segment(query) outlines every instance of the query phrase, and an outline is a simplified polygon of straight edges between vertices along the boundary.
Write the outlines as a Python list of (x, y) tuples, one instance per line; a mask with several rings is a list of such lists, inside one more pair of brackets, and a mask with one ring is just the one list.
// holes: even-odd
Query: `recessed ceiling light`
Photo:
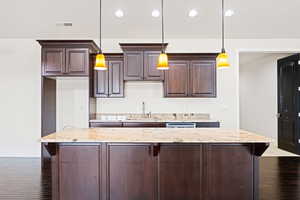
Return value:
[(227, 17), (230, 17), (234, 15), (234, 11), (232, 9), (228, 9), (225, 13), (226, 18)]
[(124, 12), (120, 9), (119, 9), (115, 12), (115, 16), (119, 18), (122, 18), (124, 16)]
[(197, 16), (198, 15), (198, 11), (195, 9), (191, 9), (193, 10), (190, 10), (188, 15), (190, 15), (188, 16), (192, 18)]
[(159, 10), (155, 9), (152, 11), (152, 17), (159, 17), (160, 15), (160, 14)]

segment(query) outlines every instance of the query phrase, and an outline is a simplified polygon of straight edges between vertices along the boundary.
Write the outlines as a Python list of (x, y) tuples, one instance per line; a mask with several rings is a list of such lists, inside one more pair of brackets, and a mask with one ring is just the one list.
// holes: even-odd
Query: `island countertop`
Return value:
[(88, 128), (84, 129), (68, 129), (48, 135), (49, 136), (42, 137), (41, 142), (44, 143), (65, 143), (84, 142), (82, 143), (91, 142), (111, 142), (146, 143), (270, 143), (271, 139), (265, 137), (257, 134), (242, 130), (228, 130), (216, 128), (205, 129), (189, 128)]

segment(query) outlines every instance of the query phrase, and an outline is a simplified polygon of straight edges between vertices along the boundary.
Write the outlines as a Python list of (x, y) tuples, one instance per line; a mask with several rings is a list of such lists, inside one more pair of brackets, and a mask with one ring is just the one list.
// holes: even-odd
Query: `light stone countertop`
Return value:
[(73, 142), (104, 142), (149, 143), (267, 143), (271, 142), (271, 139), (243, 130), (225, 130), (217, 128), (212, 128), (208, 129), (202, 128), (136, 128), (88, 128), (86, 129), (69, 129), (46, 136), (41, 139), (41, 143), (50, 143)]

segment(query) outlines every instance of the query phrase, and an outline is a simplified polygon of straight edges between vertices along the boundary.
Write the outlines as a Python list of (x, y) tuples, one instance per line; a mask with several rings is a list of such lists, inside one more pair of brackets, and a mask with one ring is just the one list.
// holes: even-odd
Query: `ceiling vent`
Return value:
[(73, 25), (73, 23), (71, 22), (58, 22), (57, 21), (56, 26), (61, 27), (72, 27)]

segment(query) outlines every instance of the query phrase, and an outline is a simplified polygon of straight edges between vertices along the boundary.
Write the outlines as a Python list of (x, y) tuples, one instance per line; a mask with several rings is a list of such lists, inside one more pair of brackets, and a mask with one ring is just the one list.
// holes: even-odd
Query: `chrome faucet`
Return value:
[(145, 108), (145, 102), (143, 100), (142, 105), (142, 113), (144, 117), (146, 117)]

